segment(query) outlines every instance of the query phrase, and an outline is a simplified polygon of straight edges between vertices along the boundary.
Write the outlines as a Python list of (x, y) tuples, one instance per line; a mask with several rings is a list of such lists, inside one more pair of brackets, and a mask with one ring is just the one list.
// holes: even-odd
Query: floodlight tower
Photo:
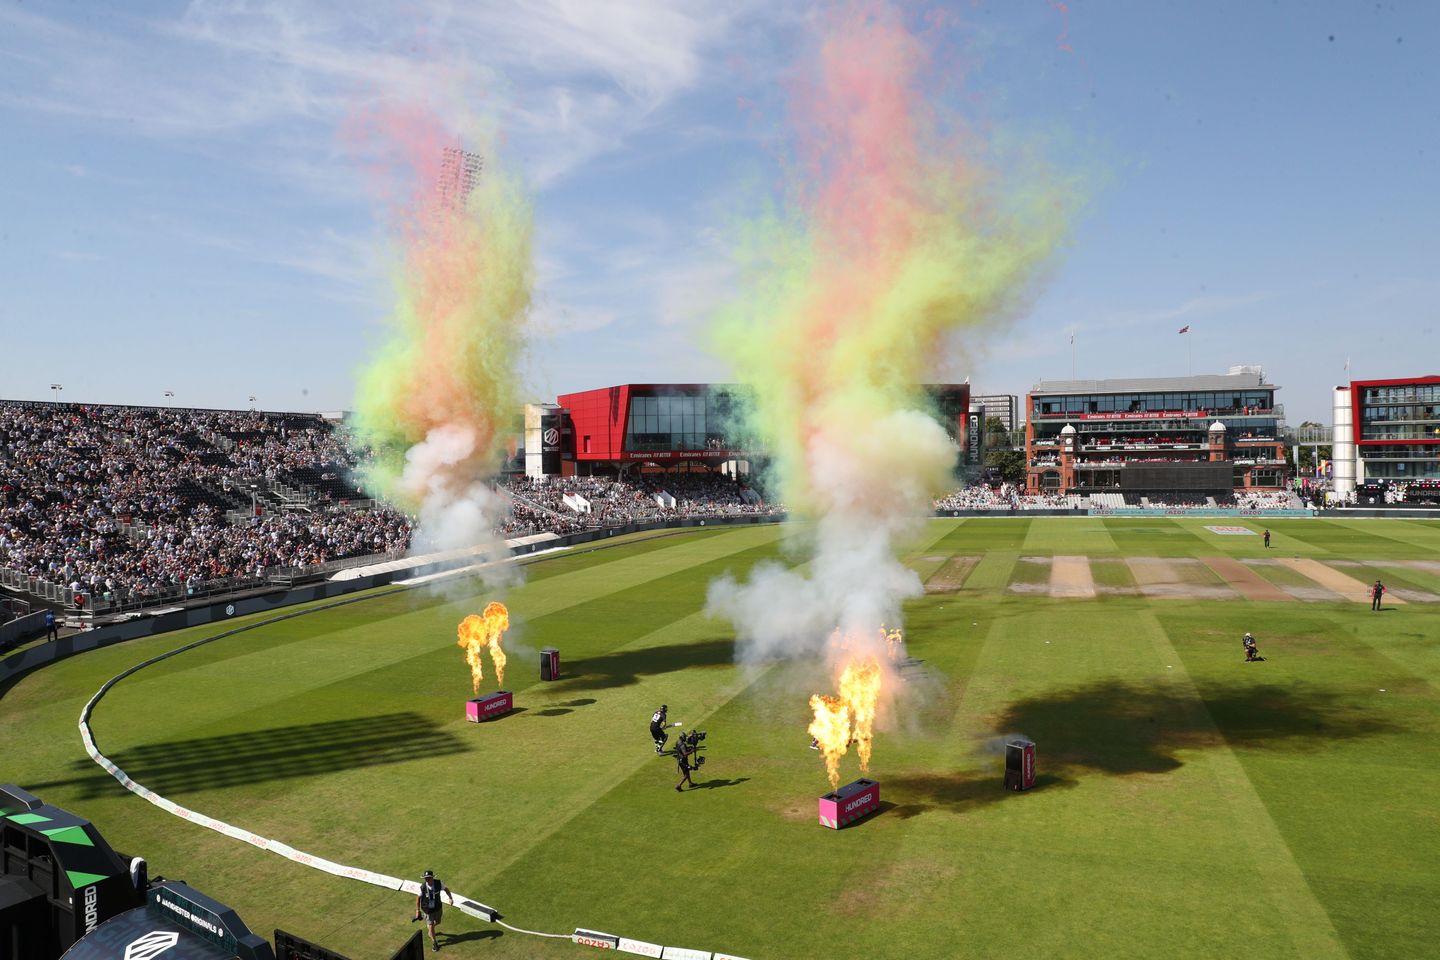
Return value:
[(441, 209), (454, 210), (463, 209), (476, 184), (483, 166), (483, 156), (455, 147), (445, 147), (442, 151), (440, 170), (436, 185)]

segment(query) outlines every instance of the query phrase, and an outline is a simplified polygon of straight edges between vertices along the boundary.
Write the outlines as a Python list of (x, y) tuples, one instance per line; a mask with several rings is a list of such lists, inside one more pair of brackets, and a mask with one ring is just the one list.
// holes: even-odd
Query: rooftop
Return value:
[(1094, 380), (1042, 380), (1032, 388), (1031, 394), (1130, 394), (1134, 393), (1219, 391), (1256, 389), (1277, 390), (1278, 386), (1264, 382), (1264, 373), (1257, 368), (1252, 372), (1195, 375), (1183, 377)]

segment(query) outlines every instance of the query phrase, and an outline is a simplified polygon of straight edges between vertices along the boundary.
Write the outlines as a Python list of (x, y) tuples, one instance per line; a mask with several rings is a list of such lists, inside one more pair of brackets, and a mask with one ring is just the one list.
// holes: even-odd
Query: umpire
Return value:
[(414, 920), (418, 921), (423, 916), (426, 921), (433, 951), (438, 951), (440, 947), (436, 938), (436, 928), (441, 920), (443, 911), (442, 896), (453, 904), (453, 898), (442, 882), (437, 879), (432, 870), (425, 870), (416, 901), (416, 912)]

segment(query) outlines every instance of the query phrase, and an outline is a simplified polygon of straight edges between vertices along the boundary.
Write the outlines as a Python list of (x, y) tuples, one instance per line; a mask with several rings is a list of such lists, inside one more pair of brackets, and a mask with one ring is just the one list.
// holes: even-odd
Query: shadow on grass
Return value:
[[(162, 794), (173, 795), (277, 780), (322, 775), (359, 768), (461, 753), (471, 749), (464, 740), (444, 730), (427, 717), (407, 712), (303, 725), (276, 727), (211, 737), (163, 742), (135, 747), (114, 754), (110, 758), (134, 780)], [(116, 787), (115, 781), (87, 759), (73, 763), (74, 777), (29, 785), (39, 792), (57, 786), (79, 787), (81, 799), (91, 799)]]
[(642, 676), (650, 676), (700, 667), (731, 665), (734, 661), (734, 641), (730, 639), (712, 639), (696, 643), (673, 644), (612, 652), (604, 655), (571, 661), (566, 667), (574, 672), (558, 681), (571, 690), (590, 690), (616, 688), (637, 683)]
[[(992, 771), (969, 771), (948, 775), (923, 775), (886, 777), (881, 786), (900, 802), (881, 801), (879, 809), (904, 819), (914, 817), (938, 809), (959, 813), (1004, 800), (1013, 793), (1004, 788), (1002, 770), (998, 766)], [(1079, 781), (1051, 774), (1037, 775), (1035, 785), (1030, 792), (1074, 788)]]
[(735, 779), (716, 779), (701, 783), (694, 783), (694, 789), (701, 789), (710, 790), (723, 788), (742, 784), (748, 782), (750, 778), (746, 777)]
[(503, 931), (494, 929), (485, 929), (487, 930), (474, 931), (456, 934), (451, 934), (438, 931), (436, 939), (443, 947), (470, 941), (479, 941), (497, 939), (503, 936)]
[(998, 729), (1022, 731), (1037, 743), (1038, 764), (1061, 775), (1087, 770), (1116, 775), (1169, 772), (1181, 766), (1179, 751), (1226, 746), (1302, 750), (1328, 743), (1394, 732), (1399, 728), (1382, 716), (1366, 708), (1344, 700), (1332, 692), (1309, 684), (1248, 686), (1201, 695), (1203, 700), (1182, 689), (1160, 688), (1108, 680), (1016, 702), (997, 720)]
[[(1290, 686), (1261, 685), (1205, 694), (1201, 700), (1185, 690), (1158, 688), (1108, 680), (1016, 702), (995, 720), (996, 730), (1020, 731), (1037, 743), (1037, 783), (1031, 792), (1074, 788), (1086, 774), (1118, 776), (1167, 773), (1181, 767), (1180, 752), (1230, 746), (1249, 749), (1308, 750), (1324, 744), (1396, 732), (1399, 728), (1377, 713), (1307, 683)], [(887, 776), (882, 782), (887, 798), (880, 810), (905, 819), (936, 810), (960, 812), (1006, 799), (1001, 758), (993, 755), (983, 769), (968, 769), (952, 773)]]
[(581, 698), (564, 702), (556, 706), (535, 712), (534, 716), (547, 717), (560, 716), (574, 712), (573, 708), (589, 705), (597, 702), (596, 698)]

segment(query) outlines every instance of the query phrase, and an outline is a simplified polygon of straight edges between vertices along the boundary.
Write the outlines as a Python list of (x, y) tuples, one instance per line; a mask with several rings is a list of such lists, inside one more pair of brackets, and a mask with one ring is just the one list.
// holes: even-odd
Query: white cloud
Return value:
[[(196, 0), (175, 20), (118, 19), (111, 30), (77, 26), (8, 4), (0, 8), (0, 33), (11, 37), (0, 51), (29, 64), (0, 101), (32, 110), (123, 123), (145, 136), (250, 141), (257, 127), (286, 129), (299, 152), (324, 151), (347, 114), (376, 102), (426, 103), (458, 133), (476, 113), (497, 112), (537, 184), (561, 178), (602, 153), (617, 149), (666, 105), (701, 82), (709, 51), (720, 47), (736, 13), (749, 5), (675, 4), (665, 0), (595, 3), (588, 0), (543, 0), (522, 4), (443, 4), (425, 11), (383, 3), (284, 5), (221, 0)], [(265, 160), (283, 170), (289, 161), (272, 153)]]

